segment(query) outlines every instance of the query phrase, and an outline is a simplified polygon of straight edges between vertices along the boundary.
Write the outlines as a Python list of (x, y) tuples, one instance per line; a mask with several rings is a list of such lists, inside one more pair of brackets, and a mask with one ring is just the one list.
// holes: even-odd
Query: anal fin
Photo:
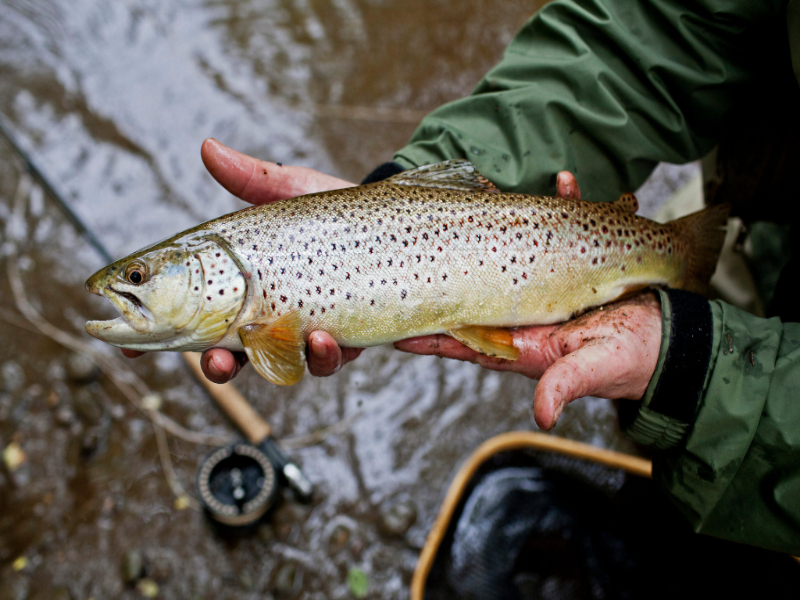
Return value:
[(454, 338), (469, 348), (477, 352), (488, 356), (502, 358), (508, 360), (518, 360), (520, 351), (513, 345), (513, 337), (508, 329), (477, 326), (468, 327), (448, 330), (447, 334)]
[(295, 311), (268, 323), (250, 323), (239, 328), (238, 332), (248, 358), (259, 375), (278, 385), (293, 385), (302, 379), (305, 369), (305, 343), (302, 337), (300, 318)]

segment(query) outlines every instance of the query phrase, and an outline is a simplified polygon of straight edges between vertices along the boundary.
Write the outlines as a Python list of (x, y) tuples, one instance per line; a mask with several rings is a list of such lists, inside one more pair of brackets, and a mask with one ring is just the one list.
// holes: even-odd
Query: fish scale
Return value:
[[(200, 349), (213, 346), (245, 351), (258, 372), (274, 383), (291, 384), (303, 377), (305, 341), (313, 330), (327, 331), (342, 346), (367, 347), (419, 335), (445, 332), (478, 352), (514, 361), (520, 354), (506, 328), (557, 322), (651, 284), (701, 291), (706, 287), (724, 238), (726, 207), (713, 207), (671, 223), (659, 224), (634, 215), (638, 204), (632, 194), (608, 204), (500, 192), (466, 161), (456, 160), (404, 172), (383, 182), (310, 195), (248, 209), (215, 219), (129, 256), (97, 272), (87, 282), (88, 290), (108, 297), (124, 314), (119, 320), (87, 322), (87, 332), (110, 343), (135, 350)], [(194, 260), (201, 256), (205, 277), (199, 282)]]
[(374, 345), (397, 339), (397, 330), (419, 335), (444, 331), (450, 327), (478, 323), (497, 327), (562, 321), (575, 313), (616, 298), (624, 289), (645, 284), (664, 284), (678, 279), (685, 266), (685, 246), (670, 225), (661, 225), (636, 216), (615, 205), (513, 194), (451, 191), (379, 183), (359, 188), (355, 196), (348, 190), (323, 193), (252, 209), (212, 222), (216, 231), (254, 272), (253, 283), (261, 287), (259, 314), (281, 316), (291, 310), (300, 312), (305, 333), (322, 328), (344, 345)]

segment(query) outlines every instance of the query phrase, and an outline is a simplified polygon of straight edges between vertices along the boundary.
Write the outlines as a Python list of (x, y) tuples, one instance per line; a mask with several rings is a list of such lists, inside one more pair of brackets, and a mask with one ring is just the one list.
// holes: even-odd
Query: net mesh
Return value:
[(499, 453), (484, 463), (466, 488), (440, 546), (426, 584), (425, 600), (490, 600), (643, 598), (716, 597), (729, 592), (734, 598), (749, 591), (773, 598), (795, 597), (800, 586), (800, 567), (788, 556), (694, 534), (651, 482), (592, 462), (552, 453), (525, 450)]

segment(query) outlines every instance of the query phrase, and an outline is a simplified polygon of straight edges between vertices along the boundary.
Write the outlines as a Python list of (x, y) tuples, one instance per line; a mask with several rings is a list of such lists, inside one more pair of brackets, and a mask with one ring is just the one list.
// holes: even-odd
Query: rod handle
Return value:
[(232, 383), (216, 384), (207, 379), (201, 369), (201, 353), (189, 352), (182, 352), (183, 356), (198, 380), (205, 388), (223, 411), (235, 424), (251, 443), (257, 445), (271, 435), (271, 427), (252, 407)]

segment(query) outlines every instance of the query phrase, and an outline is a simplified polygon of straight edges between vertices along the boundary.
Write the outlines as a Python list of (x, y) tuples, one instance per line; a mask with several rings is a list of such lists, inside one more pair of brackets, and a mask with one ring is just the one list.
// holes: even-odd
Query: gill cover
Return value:
[(232, 259), (221, 241), (204, 235), (190, 234), (143, 249), (98, 271), (86, 283), (87, 290), (107, 298), (121, 313), (122, 317), (109, 321), (91, 321), (86, 324), (86, 331), (100, 340), (119, 347), (141, 351), (164, 350), (202, 350), (221, 340), (235, 320), (244, 303), (247, 287), (239, 265)]

